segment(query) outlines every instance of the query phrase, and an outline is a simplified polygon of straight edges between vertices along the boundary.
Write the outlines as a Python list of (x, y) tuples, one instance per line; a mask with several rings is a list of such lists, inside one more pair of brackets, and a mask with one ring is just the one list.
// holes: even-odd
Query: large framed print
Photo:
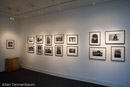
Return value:
[(53, 55), (53, 47), (44, 47), (44, 55), (51, 56)]
[(43, 44), (43, 35), (37, 35), (36, 38), (36, 43), (39, 44)]
[(111, 49), (111, 60), (114, 61), (120, 61), (124, 62), (125, 60), (125, 47), (123, 46), (112, 46)]
[(98, 30), (98, 32), (89, 32), (89, 45), (100, 45), (101, 38), (101, 34)]
[(52, 44), (52, 35), (45, 35), (45, 45), (47, 46), (51, 46)]
[(78, 56), (78, 46), (67, 46), (67, 56)]
[(61, 57), (63, 56), (63, 45), (55, 45), (55, 55)]
[(28, 45), (28, 53), (34, 53), (34, 45)]
[(10, 39), (6, 40), (6, 48), (9, 49), (14, 49), (15, 43), (15, 41), (13, 40), (8, 40)]
[(89, 50), (89, 58), (91, 59), (102, 60), (106, 60), (106, 48), (104, 47), (90, 47)]
[(76, 34), (70, 34), (72, 35), (67, 35), (67, 45), (77, 45), (78, 43), (78, 35)]
[(27, 43), (30, 44), (34, 44), (34, 37), (28, 37), (27, 39)]
[(37, 45), (37, 55), (42, 55), (43, 53), (43, 45)]
[(64, 42), (64, 34), (55, 34), (54, 37), (55, 44), (63, 44)]
[(125, 44), (125, 31), (123, 30), (119, 30), (115, 31), (107, 31), (105, 32), (106, 36), (106, 44)]

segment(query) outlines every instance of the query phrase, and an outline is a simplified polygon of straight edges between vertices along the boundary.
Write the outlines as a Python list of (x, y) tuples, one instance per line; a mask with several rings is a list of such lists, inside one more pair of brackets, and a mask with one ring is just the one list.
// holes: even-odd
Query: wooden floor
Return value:
[(75, 80), (68, 79), (54, 76), (50, 75), (37, 72), (29, 70), (23, 69), (21, 67), (21, 69), (11, 72), (0, 72), (0, 87), (3, 86), (3, 87), (9, 85), (11, 85), (7, 87), (15, 86), (14, 85), (16, 86), (14, 87), (18, 86), (21, 87), (19, 86), (23, 87), (27, 86), (34, 87), (107, 87), (105, 86), (104, 86), (96, 84), (84, 82)]

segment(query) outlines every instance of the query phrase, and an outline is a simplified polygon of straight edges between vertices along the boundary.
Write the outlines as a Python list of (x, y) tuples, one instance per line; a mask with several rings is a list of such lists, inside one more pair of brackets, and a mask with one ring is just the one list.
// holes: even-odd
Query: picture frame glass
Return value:
[(67, 44), (70, 45), (77, 45), (78, 43), (78, 35), (76, 34), (72, 35), (67, 35)]
[(112, 54), (111, 52), (112, 60), (113, 61), (125, 61), (125, 47), (124, 46), (120, 47), (116, 46), (118, 47), (114, 46), (116, 47), (112, 46), (112, 51), (111, 49)]
[(42, 44), (43, 42), (43, 35), (37, 35), (36, 38), (36, 43), (38, 44)]
[(15, 41), (13, 40), (6, 40), (6, 48), (9, 49), (14, 49)]
[(90, 32), (89, 35), (89, 44), (92, 45), (100, 45), (100, 40), (101, 42), (100, 37), (101, 39), (100, 35), (101, 36), (100, 34), (102, 33), (98, 32)]
[(43, 45), (37, 45), (37, 55), (42, 55), (43, 53)]
[(125, 31), (123, 30), (119, 30), (121, 31), (106, 31), (106, 44), (124, 44), (125, 42)]
[(63, 56), (63, 45), (55, 45), (55, 55), (58, 56)]
[(52, 44), (52, 35), (46, 35), (45, 38), (45, 42), (46, 46), (51, 46)]
[(34, 45), (28, 45), (28, 53), (34, 53)]
[(78, 47), (76, 46), (67, 46), (67, 55), (70, 56), (78, 56)]
[(89, 50), (90, 48), (89, 53), (90, 51), (89, 55), (90, 53), (90, 59), (104, 60), (106, 60), (106, 48), (104, 47), (99, 47), (101, 48), (97, 47), (90, 47)]
[(44, 47), (44, 54), (48, 56), (52, 56), (53, 54), (53, 47)]
[(63, 44), (64, 42), (64, 34), (57, 34), (54, 36), (55, 40), (55, 44)]

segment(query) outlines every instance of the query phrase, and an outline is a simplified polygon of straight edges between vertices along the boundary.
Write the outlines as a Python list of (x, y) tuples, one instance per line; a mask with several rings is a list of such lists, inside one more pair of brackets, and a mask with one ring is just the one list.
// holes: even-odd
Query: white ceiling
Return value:
[[(17, 16), (23, 16), (28, 15), (28, 16), (33, 14), (33, 15), (37, 13), (42, 14), (40, 13), (44, 14), (51, 13), (53, 12), (65, 10), (75, 8), (81, 7), (90, 6), (92, 0), (0, 0), (0, 12), (6, 13), (7, 14), (11, 14)], [(100, 4), (107, 3), (113, 1), (117, 1), (115, 0), (93, 0), (95, 1), (95, 5)], [(8, 9), (11, 8), (11, 10)], [(61, 3), (63, 4), (58, 4)], [(42, 10), (37, 10), (40, 9)], [(18, 10), (20, 11), (17, 11)]]

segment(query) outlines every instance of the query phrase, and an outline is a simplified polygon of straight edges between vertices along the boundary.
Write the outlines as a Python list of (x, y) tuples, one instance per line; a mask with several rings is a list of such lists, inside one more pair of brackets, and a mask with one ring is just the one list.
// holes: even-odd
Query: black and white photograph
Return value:
[(63, 44), (64, 42), (64, 34), (55, 34), (54, 37), (55, 44)]
[(67, 56), (78, 56), (78, 46), (67, 46)]
[(114, 61), (125, 61), (125, 47), (123, 46), (112, 46), (111, 49), (111, 53), (112, 51), (111, 56), (111, 60)]
[(55, 55), (61, 57), (63, 56), (63, 45), (55, 45)]
[(28, 53), (34, 53), (34, 45), (28, 45)]
[(70, 34), (72, 35), (67, 35), (67, 45), (78, 45), (78, 35), (76, 34)]
[(98, 30), (97, 32), (89, 32), (89, 44), (92, 45), (100, 45), (101, 38), (101, 34)]
[(52, 35), (45, 35), (45, 45), (47, 46), (51, 46), (52, 44)]
[(27, 39), (27, 43), (30, 44), (34, 44), (34, 37), (28, 37)]
[(106, 31), (106, 44), (125, 44), (125, 31), (123, 30), (119, 30), (115, 31)]
[(39, 44), (43, 44), (43, 35), (37, 35), (36, 38), (36, 43)]
[(44, 47), (44, 55), (49, 56), (53, 56), (53, 47)]
[(102, 60), (106, 60), (106, 48), (104, 47), (90, 47), (89, 50), (89, 58), (92, 59)]
[(8, 40), (10, 39), (6, 40), (6, 48), (9, 49), (14, 49), (15, 43), (15, 41), (13, 40)]
[(37, 55), (42, 55), (43, 53), (43, 45), (37, 45)]

